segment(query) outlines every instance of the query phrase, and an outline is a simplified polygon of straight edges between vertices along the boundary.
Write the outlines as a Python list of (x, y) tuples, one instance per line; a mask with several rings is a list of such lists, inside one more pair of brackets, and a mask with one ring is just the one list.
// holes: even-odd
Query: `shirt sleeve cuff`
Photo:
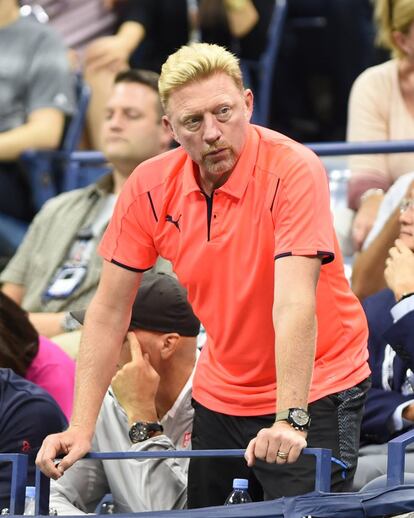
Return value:
[(393, 413), (391, 418), (392, 432), (396, 432), (400, 431), (409, 426), (412, 426), (412, 422), (403, 418), (402, 415), (404, 409), (414, 402), (412, 401), (406, 401), (398, 406)]
[(414, 310), (414, 295), (412, 295), (404, 299), (399, 302), (391, 308), (391, 312), (393, 319), (394, 323), (395, 323), (406, 315), (410, 312)]

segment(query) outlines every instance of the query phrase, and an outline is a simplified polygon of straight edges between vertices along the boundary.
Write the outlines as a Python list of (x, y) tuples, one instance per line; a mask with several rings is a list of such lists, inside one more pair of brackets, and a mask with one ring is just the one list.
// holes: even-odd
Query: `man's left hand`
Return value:
[(301, 452), (307, 445), (306, 439), (307, 432), (296, 430), (290, 424), (283, 421), (278, 421), (269, 428), (265, 428), (260, 430), (255, 438), (250, 441), (245, 453), (245, 458), (249, 467), (255, 464), (256, 459), (260, 459), (270, 463), (276, 463), (282, 465), (286, 463), (294, 463), (298, 458)]

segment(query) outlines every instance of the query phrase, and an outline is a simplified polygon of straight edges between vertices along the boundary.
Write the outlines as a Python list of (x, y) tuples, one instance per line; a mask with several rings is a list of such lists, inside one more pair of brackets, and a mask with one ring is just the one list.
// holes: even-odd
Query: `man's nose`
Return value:
[(413, 222), (414, 210), (414, 208), (410, 207), (409, 207), (404, 210), (400, 210), (399, 221), (401, 225), (405, 225), (414, 223)]
[(210, 144), (214, 143), (221, 137), (222, 133), (218, 122), (215, 117), (211, 114), (206, 114), (204, 120), (203, 137), (204, 141)]
[(110, 122), (109, 120), (109, 125), (111, 129), (118, 129), (122, 127), (123, 125), (123, 118), (122, 113), (118, 112), (114, 112), (111, 117)]

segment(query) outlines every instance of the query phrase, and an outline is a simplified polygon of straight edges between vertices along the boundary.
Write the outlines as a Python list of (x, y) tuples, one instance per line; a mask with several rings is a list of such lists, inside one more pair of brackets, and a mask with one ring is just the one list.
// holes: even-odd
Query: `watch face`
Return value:
[(141, 442), (147, 439), (148, 439), (148, 427), (147, 423), (143, 422), (138, 422), (133, 425), (130, 430), (129, 433), (130, 438), (133, 443)]
[(305, 410), (298, 408), (297, 409), (293, 409), (291, 412), (291, 417), (295, 424), (296, 424), (300, 426), (305, 426), (308, 424), (309, 420), (309, 415)]

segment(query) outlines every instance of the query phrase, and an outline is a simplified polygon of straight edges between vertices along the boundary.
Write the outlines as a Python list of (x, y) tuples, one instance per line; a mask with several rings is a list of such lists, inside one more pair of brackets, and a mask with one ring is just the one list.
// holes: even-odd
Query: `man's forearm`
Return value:
[(63, 129), (64, 121), (64, 115), (53, 108), (52, 109), (38, 110), (46, 113), (43, 118), (40, 112), (34, 121), (29, 121), (25, 124), (16, 128), (0, 133), (0, 161), (13, 161), (17, 160), (23, 151), (30, 148), (35, 149), (56, 149), (59, 145)]
[(62, 322), (64, 314), (62, 311), (58, 313), (29, 313), (29, 318), (32, 324), (35, 328), (39, 334), (48, 337), (52, 337), (59, 334), (63, 333)]
[(307, 408), (310, 386), (312, 377), (316, 345), (316, 321), (314, 304), (293, 303), (278, 309), (275, 321), (277, 332), (275, 355), (276, 359), (277, 383), (277, 412), (293, 407)]
[(385, 261), (388, 256), (388, 252), (399, 234), (399, 207), (392, 214), (381, 231), (368, 248), (359, 253), (353, 265), (352, 278), (352, 290), (361, 300), (370, 295), (379, 291), (385, 287), (384, 273), (385, 265)]
[(126, 49), (129, 55), (136, 49), (145, 37), (145, 30), (142, 24), (132, 21), (125, 21), (120, 27), (117, 33), (117, 37), (124, 42), (125, 49)]
[(89, 307), (82, 335), (77, 362), (75, 393), (75, 400), (71, 426), (75, 426), (83, 429), (92, 437), (97, 416), (105, 393), (115, 372), (122, 344), (127, 331), (130, 319), (130, 313), (124, 315), (115, 311), (111, 312), (93, 300)]
[(253, 0), (225, 0), (224, 4), (231, 34), (235, 37), (241, 38), (250, 32), (257, 23), (259, 19), (258, 13), (252, 1)]

